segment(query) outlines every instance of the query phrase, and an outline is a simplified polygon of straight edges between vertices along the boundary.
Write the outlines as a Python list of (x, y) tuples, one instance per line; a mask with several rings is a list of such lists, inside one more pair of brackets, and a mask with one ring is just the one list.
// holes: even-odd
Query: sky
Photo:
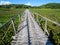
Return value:
[(49, 3), (60, 3), (60, 0), (0, 0), (0, 5), (11, 4), (22, 4), (34, 6), (38, 6)]

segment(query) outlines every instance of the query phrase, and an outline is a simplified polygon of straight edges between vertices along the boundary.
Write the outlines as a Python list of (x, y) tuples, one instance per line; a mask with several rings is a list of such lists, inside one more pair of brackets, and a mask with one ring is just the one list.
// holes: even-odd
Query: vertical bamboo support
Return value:
[(47, 30), (47, 19), (45, 22), (45, 30)]
[(33, 13), (33, 17), (34, 19), (34, 15)]
[(22, 17), (20, 14), (20, 20), (21, 22)]
[(37, 23), (38, 21), (38, 15), (36, 16), (37, 18)]
[(20, 23), (20, 15), (18, 13), (19, 21)]
[(14, 22), (15, 21), (11, 20), (13, 27), (15, 33), (16, 35), (16, 30), (14, 24)]
[(44, 30), (49, 36), (49, 34), (47, 30), (47, 20), (45, 20), (45, 30)]

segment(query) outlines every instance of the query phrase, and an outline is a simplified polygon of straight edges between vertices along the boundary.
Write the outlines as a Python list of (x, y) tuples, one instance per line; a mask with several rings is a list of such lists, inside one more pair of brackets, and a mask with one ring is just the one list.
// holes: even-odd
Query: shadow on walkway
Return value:
[(23, 26), (22, 25), (22, 29), (21, 27), (17, 32), (18, 33), (27, 26), (27, 24)]
[(49, 38), (47, 41), (46, 45), (54, 45), (55, 43), (54, 44), (55, 40), (53, 38), (53, 32), (54, 31), (50, 30), (50, 34), (48, 38)]

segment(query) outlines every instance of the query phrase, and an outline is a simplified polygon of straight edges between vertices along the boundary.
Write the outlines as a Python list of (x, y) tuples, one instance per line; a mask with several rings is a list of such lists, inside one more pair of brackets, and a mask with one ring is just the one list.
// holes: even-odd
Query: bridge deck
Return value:
[(19, 26), (18, 30), (20, 30), (16, 36), (14, 37), (17, 37), (13, 40), (11, 45), (53, 45), (45, 34), (42, 30), (40, 26), (39, 28), (39, 26), (35, 20), (32, 16), (29, 10), (25, 10), (24, 15), (23, 21), (22, 22)]

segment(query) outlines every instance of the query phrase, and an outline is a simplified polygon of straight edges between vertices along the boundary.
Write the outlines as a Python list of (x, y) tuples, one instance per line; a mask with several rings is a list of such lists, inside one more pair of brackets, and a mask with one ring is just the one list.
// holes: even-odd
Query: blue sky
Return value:
[(55, 2), (53, 3), (60, 3), (60, 0), (0, 0), (0, 5), (3, 4), (7, 4), (5, 3), (10, 4), (8, 3), (15, 4), (23, 4), (35, 6), (43, 5), (43, 4)]

